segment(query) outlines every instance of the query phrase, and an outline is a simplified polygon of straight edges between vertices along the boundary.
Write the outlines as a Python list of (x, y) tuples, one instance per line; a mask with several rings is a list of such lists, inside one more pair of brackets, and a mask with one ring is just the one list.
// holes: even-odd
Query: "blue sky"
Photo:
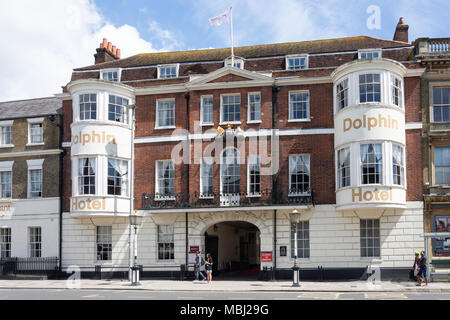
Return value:
[[(404, 17), (409, 27), (409, 40), (412, 41), (418, 37), (450, 37), (449, 18), (450, 0), (352, 0), (138, 0), (18, 0), (12, 1), (0, 0), (0, 30), (6, 30), (0, 38), (0, 67), (3, 75), (0, 79), (0, 101), (50, 96), (61, 92), (61, 87), (70, 81), (71, 73), (74, 68), (93, 64), (95, 51), (104, 36), (121, 50), (123, 58), (137, 53), (230, 47), (228, 24), (212, 28), (207, 19), (222, 13), (232, 5), (235, 46), (321, 39), (362, 35), (368, 35), (391, 40), (399, 17)], [(366, 10), (372, 6), (379, 8), (380, 28), (368, 28), (367, 21), (372, 13)]]
[[(170, 42), (170, 49), (181, 50), (212, 47), (217, 48), (229, 46), (229, 37), (228, 26), (210, 27), (207, 19), (223, 12), (231, 5), (233, 6), (233, 17), (235, 45), (251, 45), (256, 44), (319, 39), (341, 36), (370, 35), (381, 38), (392, 39), (395, 26), (400, 16), (405, 17), (406, 23), (410, 25), (410, 41), (421, 36), (438, 37), (450, 36), (449, 27), (450, 2), (442, 0), (426, 1), (359, 1), (316, 1), (294, 0), (269, 1), (263, 0), (234, 1), (170, 0), (161, 1), (129, 0), (95, 0), (99, 10), (113, 25), (131, 24), (136, 27), (143, 38), (151, 42), (156, 49), (164, 51)], [(368, 29), (366, 22), (370, 15), (366, 11), (371, 4), (380, 7), (381, 24), (379, 29)], [(154, 29), (149, 28), (149, 21), (155, 21), (160, 29), (170, 32), (175, 42), (165, 41), (158, 36)], [(308, 20), (303, 19), (302, 12), (306, 12), (309, 16)]]

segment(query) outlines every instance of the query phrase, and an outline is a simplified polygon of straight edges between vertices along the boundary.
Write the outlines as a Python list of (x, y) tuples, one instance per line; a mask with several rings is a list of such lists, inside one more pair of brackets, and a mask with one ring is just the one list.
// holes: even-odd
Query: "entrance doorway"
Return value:
[(210, 253), (214, 261), (213, 268), (213, 276), (221, 278), (247, 278), (256, 279), (260, 271), (260, 231), (256, 226), (248, 222), (236, 221), (228, 221), (226, 222), (218, 223), (208, 228), (205, 234), (205, 253)]

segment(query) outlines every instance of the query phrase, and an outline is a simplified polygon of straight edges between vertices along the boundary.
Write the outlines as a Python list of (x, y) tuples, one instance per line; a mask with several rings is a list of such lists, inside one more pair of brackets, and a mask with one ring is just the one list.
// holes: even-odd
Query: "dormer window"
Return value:
[(158, 66), (158, 79), (165, 79), (174, 78), (178, 77), (179, 69), (179, 64), (174, 64), (172, 65), (162, 65)]
[(291, 56), (286, 56), (286, 70), (291, 70), (291, 71), (295, 70), (299, 70), (306, 69), (308, 66), (308, 55), (289, 55)]
[(112, 69), (108, 70), (102, 70), (101, 73), (101, 79), (103, 80), (116, 82), (120, 81), (120, 69)]
[(361, 59), (368, 59), (377, 58), (381, 58), (382, 54), (382, 53), (381, 49), (362, 49), (358, 50), (358, 58)]
[[(234, 67), (241, 69), (244, 69), (244, 60), (239, 58), (234, 58)], [(231, 58), (227, 58), (224, 63), (225, 66), (227, 67), (232, 65), (232, 60)]]

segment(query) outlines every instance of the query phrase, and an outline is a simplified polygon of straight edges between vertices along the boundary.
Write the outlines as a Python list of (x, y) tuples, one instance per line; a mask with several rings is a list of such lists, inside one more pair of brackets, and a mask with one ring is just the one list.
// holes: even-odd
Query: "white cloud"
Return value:
[[(0, 77), (0, 101), (23, 99), (48, 96), (61, 92), (61, 86), (67, 84), (70, 80), (72, 69), (93, 64), (95, 51), (104, 37), (121, 49), (121, 56), (124, 57), (144, 52), (158, 52), (151, 43), (143, 39), (136, 28), (129, 25), (115, 26), (100, 14), (92, 0), (39, 0), (17, 0), (15, 1), (0, 1), (0, 30), (3, 30), (0, 39), (0, 66), (2, 77)], [(160, 29), (159, 36), (164, 37), (164, 30)], [(170, 39), (168, 44), (176, 40), (169, 34)]]

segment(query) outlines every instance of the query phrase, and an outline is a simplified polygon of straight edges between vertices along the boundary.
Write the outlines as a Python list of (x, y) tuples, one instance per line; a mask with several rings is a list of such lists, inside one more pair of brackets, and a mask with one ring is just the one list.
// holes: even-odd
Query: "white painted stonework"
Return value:
[[(344, 268), (357, 267), (364, 268), (370, 264), (385, 268), (407, 268), (411, 266), (415, 251), (423, 250), (423, 207), (422, 202), (407, 202), (407, 210), (389, 209), (366, 211), (337, 211), (335, 205), (319, 205), (302, 213), (302, 220), (308, 220), (310, 228), (310, 259), (300, 259), (300, 267), (305, 268), (316, 268), (320, 266), (331, 268)], [(63, 268), (75, 264), (86, 270), (93, 271), (96, 264), (114, 267), (110, 270), (125, 270), (128, 266), (128, 219), (119, 217), (111, 218), (102, 217), (87, 219), (75, 219), (65, 212), (63, 220)], [(148, 211), (140, 211), (144, 216), (143, 223), (138, 229), (138, 263), (144, 265), (145, 271), (178, 271), (180, 265), (186, 262), (185, 213), (152, 213)], [(226, 221), (245, 221), (253, 224), (260, 230), (260, 251), (273, 251), (273, 210), (261, 211), (226, 212), (214, 211), (203, 213), (189, 213), (189, 246), (199, 246), (201, 251), (205, 250), (205, 231), (215, 224)], [(380, 234), (381, 258), (360, 258), (360, 218), (365, 219), (380, 218)], [(290, 256), (291, 248), (289, 210), (279, 209), (277, 213), (277, 269), (292, 268), (293, 260)], [(174, 237), (175, 259), (170, 261), (157, 260), (157, 225), (174, 225)], [(98, 225), (112, 225), (113, 245), (112, 262), (100, 262), (96, 260), (96, 229)], [(279, 246), (287, 246), (288, 257), (280, 257)], [(273, 266), (273, 262), (262, 262), (260, 267)]]
[(11, 257), (30, 257), (29, 242), (29, 227), (41, 227), (41, 257), (55, 257), (59, 256), (59, 198), (41, 198), (39, 199), (15, 199), (8, 201), (0, 201), (0, 228), (11, 228)]

